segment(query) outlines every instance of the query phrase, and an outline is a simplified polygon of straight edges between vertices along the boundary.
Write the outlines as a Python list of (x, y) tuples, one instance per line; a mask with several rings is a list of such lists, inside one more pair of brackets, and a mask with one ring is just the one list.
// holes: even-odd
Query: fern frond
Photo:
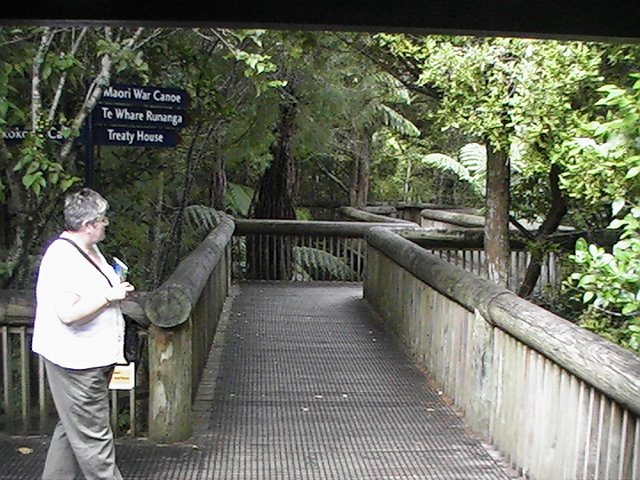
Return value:
[(453, 157), (439, 153), (432, 153), (420, 157), (421, 162), (431, 166), (432, 166), (439, 170), (452, 172), (461, 179), (467, 181), (471, 181), (471, 175), (466, 167)]
[(377, 104), (376, 108), (383, 116), (385, 124), (395, 131), (404, 135), (412, 137), (416, 137), (420, 136), (420, 131), (412, 122), (397, 111), (384, 104)]
[(202, 229), (207, 231), (211, 231), (218, 225), (225, 214), (224, 213), (207, 206), (201, 205), (191, 205), (185, 208), (184, 213), (187, 223), (191, 228), (198, 229)]
[(487, 155), (485, 146), (477, 143), (470, 143), (460, 148), (458, 156), (459, 162), (471, 173), (477, 175), (486, 173), (486, 169)]
[(460, 148), (458, 157), (459, 161), (468, 171), (470, 179), (468, 181), (475, 192), (481, 196), (485, 196), (487, 155), (486, 146), (478, 143), (470, 143)]
[(316, 248), (308, 247), (294, 247), (293, 251), (294, 255), (294, 270), (299, 276), (304, 274), (305, 278), (323, 279), (339, 281), (352, 281), (358, 278), (356, 274), (344, 261), (328, 252)]
[(227, 204), (229, 209), (236, 214), (244, 217), (248, 216), (253, 196), (254, 196), (254, 189), (247, 186), (234, 183), (229, 183), (227, 186)]
[(460, 179), (468, 183), (475, 192), (480, 196), (484, 196), (485, 192), (486, 150), (484, 152), (484, 164), (482, 164), (482, 156), (484, 147), (478, 144), (470, 144), (460, 149), (461, 156), (458, 160), (445, 154), (437, 153), (429, 154), (421, 157), (421, 161), (443, 171), (448, 171), (453, 173)]

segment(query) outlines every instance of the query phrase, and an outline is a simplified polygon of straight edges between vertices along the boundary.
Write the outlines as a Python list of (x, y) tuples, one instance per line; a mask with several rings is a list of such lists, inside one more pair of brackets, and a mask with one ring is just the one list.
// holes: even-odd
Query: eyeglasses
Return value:
[(109, 225), (109, 220), (107, 216), (105, 214), (91, 223), (96, 224), (100, 223), (106, 225), (104, 226)]

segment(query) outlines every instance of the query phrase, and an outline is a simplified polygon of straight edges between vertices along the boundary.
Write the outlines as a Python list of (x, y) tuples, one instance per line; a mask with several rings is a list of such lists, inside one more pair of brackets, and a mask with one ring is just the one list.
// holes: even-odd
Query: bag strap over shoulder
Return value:
[(72, 245), (96, 268), (106, 279), (110, 286), (114, 286), (113, 285), (109, 278), (95, 262), (94, 260), (90, 258), (88, 254), (83, 250), (72, 240), (68, 238), (64, 237), (57, 237), (61, 240), (66, 241)]

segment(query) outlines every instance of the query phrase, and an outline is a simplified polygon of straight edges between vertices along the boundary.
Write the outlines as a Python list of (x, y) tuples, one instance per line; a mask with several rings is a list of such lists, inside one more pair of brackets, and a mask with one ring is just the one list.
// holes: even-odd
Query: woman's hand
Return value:
[(135, 290), (134, 286), (128, 282), (124, 282), (117, 284), (110, 288), (105, 296), (106, 300), (110, 303), (115, 301), (124, 300), (130, 292)]
[(58, 317), (65, 325), (82, 325), (92, 320), (99, 311), (110, 306), (112, 302), (124, 300), (130, 292), (134, 291), (134, 286), (128, 282), (124, 282), (96, 293), (95, 295), (88, 295), (82, 298), (75, 294), (60, 295), (56, 302), (55, 309)]

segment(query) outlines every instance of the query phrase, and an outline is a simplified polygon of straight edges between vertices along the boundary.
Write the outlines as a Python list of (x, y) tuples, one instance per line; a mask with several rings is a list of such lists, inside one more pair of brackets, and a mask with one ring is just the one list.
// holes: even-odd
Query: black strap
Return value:
[(72, 240), (68, 238), (64, 237), (57, 237), (61, 240), (67, 241), (71, 244), (90, 262), (105, 278), (111, 287), (114, 286), (108, 277), (100, 268), (94, 261), (94, 260), (90, 258), (88, 254), (83, 250)]

